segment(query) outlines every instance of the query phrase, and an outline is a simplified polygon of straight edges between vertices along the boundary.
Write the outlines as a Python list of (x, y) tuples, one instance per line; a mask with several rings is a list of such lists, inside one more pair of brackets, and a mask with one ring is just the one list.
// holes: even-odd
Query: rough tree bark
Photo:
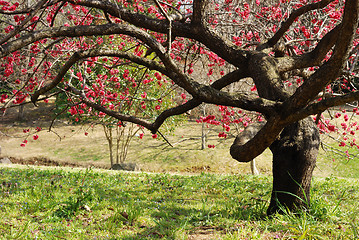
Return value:
[(310, 188), (312, 175), (316, 162), (320, 142), (319, 131), (312, 119), (308, 118), (292, 124), (284, 128), (277, 140), (273, 142), (270, 148), (273, 154), (273, 187), (271, 199), (267, 214), (270, 215), (276, 212), (281, 212), (287, 209), (308, 208), (310, 204)]

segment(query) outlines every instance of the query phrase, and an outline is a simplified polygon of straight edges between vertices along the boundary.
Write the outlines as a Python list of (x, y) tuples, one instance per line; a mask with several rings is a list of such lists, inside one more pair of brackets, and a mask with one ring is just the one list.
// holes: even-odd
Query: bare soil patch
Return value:
[[(10, 161), (14, 164), (26, 165), (45, 166), (51, 166), (70, 167), (89, 167), (82, 164), (75, 163), (69, 162), (59, 162), (43, 157), (36, 157), (26, 158), (28, 159), (9, 157)], [(91, 167), (95, 167), (99, 168), (99, 166), (93, 166)]]

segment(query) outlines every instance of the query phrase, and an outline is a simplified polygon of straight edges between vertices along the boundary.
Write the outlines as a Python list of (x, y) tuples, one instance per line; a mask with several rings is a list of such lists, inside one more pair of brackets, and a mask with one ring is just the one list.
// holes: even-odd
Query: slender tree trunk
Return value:
[(22, 105), (19, 107), (18, 116), (18, 120), (20, 121), (24, 121), (24, 105)]
[(259, 171), (256, 166), (256, 161), (254, 158), (250, 163), (251, 171), (252, 175), (259, 175)]
[[(202, 126), (201, 131), (202, 129), (201, 138), (201, 150), (204, 150), (206, 147), (206, 134), (205, 130), (206, 132), (205, 126), (206, 128), (206, 123), (204, 122), (202, 122)], [(202, 116), (206, 117), (206, 106), (207, 105), (203, 104), (201, 105), (202, 115)]]
[(286, 209), (291, 210), (295, 210), (299, 208), (308, 208), (310, 204), (310, 188), (312, 175), (316, 162), (320, 142), (319, 131), (312, 119), (308, 118), (292, 124), (286, 127), (282, 132), (279, 137), (270, 147), (273, 154), (273, 187), (271, 199), (267, 214), (270, 215), (276, 212), (282, 212)]
[(112, 131), (111, 127), (107, 127), (106, 125), (103, 125), (104, 130), (106, 138), (108, 142), (110, 159), (111, 168), (112, 168), (114, 164), (113, 151), (113, 144)]

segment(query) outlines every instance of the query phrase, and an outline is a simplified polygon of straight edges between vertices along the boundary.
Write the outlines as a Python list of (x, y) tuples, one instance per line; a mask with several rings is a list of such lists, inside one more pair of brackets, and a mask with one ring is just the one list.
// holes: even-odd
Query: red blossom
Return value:
[(343, 147), (346, 146), (346, 143), (342, 141), (342, 142), (339, 143), (339, 147)]

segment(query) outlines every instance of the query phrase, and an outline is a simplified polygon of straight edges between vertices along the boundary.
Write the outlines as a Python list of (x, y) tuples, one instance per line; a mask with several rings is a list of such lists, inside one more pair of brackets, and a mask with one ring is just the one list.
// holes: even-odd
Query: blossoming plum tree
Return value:
[[(311, 177), (315, 164), (320, 142), (319, 132), (340, 133), (344, 136), (340, 146), (351, 145), (356, 148), (355, 135), (357, 122), (350, 122), (347, 112), (332, 118), (343, 119), (341, 127), (336, 127), (324, 113), (327, 109), (358, 101), (359, 94), (354, 84), (357, 78), (358, 41), (357, 33), (359, 1), (317, 0), (290, 1), (286, 0), (226, 0), (222, 1), (200, 0), (177, 1), (167, 0), (42, 0), (30, 2), (29, 8), (20, 1), (0, 1), (2, 33), (0, 39), (1, 83), (8, 90), (2, 90), (0, 101), (4, 110), (11, 105), (22, 104), (29, 95), (33, 104), (54, 94), (68, 94), (70, 111), (77, 113), (96, 112), (98, 117), (110, 116), (122, 122), (130, 122), (145, 127), (155, 134), (167, 118), (187, 112), (203, 103), (219, 105), (232, 116), (240, 109), (261, 114), (265, 122), (252, 139), (245, 143), (235, 140), (230, 150), (232, 157), (241, 162), (249, 162), (269, 147), (273, 154), (273, 189), (268, 214), (279, 211), (281, 205), (291, 210), (301, 207), (308, 207)], [(135, 64), (156, 76), (140, 78), (138, 82), (124, 72), (117, 72), (117, 66), (130, 66)], [(200, 81), (195, 74), (199, 67), (194, 63), (197, 54), (209, 57), (209, 63), (205, 66), (207, 82)], [(176, 91), (182, 100), (177, 106), (162, 106), (161, 101), (168, 96), (167, 91)], [(96, 76), (91, 75), (92, 68), (100, 66), (110, 72), (111, 77), (107, 74)], [(122, 112), (122, 106), (140, 103), (141, 107), (131, 112)], [(13, 70), (15, 66), (20, 66), (29, 53), (33, 56), (22, 71)], [(164, 88), (151, 94), (144, 89), (151, 89), (150, 82)], [(144, 110), (149, 109), (158, 113), (149, 117)], [(203, 121), (213, 121), (213, 117), (205, 117)], [(355, 114), (359, 111), (355, 108), (351, 111)], [(228, 126), (221, 122), (225, 130)], [(20, 77), (29, 73), (27, 78)]]

